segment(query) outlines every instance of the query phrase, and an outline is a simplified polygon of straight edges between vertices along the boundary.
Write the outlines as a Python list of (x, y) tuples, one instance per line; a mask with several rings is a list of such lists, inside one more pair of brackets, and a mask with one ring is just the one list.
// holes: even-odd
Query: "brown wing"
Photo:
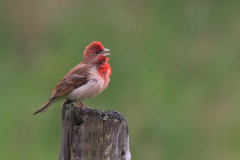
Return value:
[(89, 73), (89, 69), (93, 66), (89, 64), (85, 64), (83, 65), (78, 65), (71, 70), (70, 69), (69, 73), (64, 76), (62, 80), (58, 83), (53, 91), (53, 93), (51, 97), (50, 96), (50, 100), (54, 99), (68, 93), (74, 89), (79, 87), (87, 83), (88, 81)]

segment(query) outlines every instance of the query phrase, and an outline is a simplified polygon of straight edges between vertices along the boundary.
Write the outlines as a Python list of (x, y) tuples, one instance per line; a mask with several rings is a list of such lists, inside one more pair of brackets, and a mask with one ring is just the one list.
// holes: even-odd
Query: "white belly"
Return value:
[(67, 99), (69, 99), (73, 101), (80, 101), (87, 98), (90, 98), (97, 95), (102, 92), (102, 91), (106, 89), (110, 80), (108, 77), (102, 78), (104, 77), (101, 77), (95, 67), (91, 71), (92, 75), (95, 75), (93, 76), (89, 76), (91, 77), (89, 81), (84, 85), (79, 87), (79, 88), (74, 89), (74, 90), (67, 94)]

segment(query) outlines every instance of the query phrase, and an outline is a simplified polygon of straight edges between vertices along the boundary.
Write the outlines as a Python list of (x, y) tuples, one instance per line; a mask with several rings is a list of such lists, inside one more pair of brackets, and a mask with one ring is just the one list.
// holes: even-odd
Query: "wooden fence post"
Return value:
[(126, 119), (121, 113), (113, 111), (103, 111), (95, 109), (87, 108), (76, 107), (72, 105), (67, 105), (62, 107), (62, 121), (61, 144), (60, 151), (59, 160), (130, 160), (131, 156), (129, 148), (129, 133)]

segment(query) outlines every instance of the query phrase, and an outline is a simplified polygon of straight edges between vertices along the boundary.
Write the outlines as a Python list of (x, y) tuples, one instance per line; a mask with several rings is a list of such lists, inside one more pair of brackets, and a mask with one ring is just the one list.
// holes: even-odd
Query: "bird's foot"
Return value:
[(62, 106), (63, 109), (63, 106), (69, 104), (73, 103), (74, 102), (70, 100), (66, 100), (62, 103), (61, 107)]
[(78, 103), (78, 101), (75, 103), (79, 104), (75, 107), (82, 107), (84, 110), (86, 107), (80, 100)]

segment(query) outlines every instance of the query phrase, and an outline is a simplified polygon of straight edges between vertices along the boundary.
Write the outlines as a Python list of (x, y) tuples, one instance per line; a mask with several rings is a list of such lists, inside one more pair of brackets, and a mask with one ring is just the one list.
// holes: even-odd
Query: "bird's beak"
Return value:
[(109, 51), (110, 51), (110, 49), (104, 48), (104, 52)]
[[(103, 56), (106, 57), (112, 54), (108, 53), (104, 53)], [(110, 51), (110, 49), (104, 48), (104, 52)]]

